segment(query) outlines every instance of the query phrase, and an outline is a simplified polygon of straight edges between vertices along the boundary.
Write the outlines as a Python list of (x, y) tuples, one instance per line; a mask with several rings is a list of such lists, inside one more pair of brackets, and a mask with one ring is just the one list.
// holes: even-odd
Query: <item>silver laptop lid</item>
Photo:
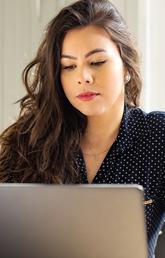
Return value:
[(0, 257), (7, 258), (31, 258), (35, 257), (44, 258), (143, 258), (147, 258), (146, 247), (146, 239), (143, 200), (143, 191), (141, 187), (136, 185), (72, 185), (64, 186), (54, 185), (0, 184), (0, 205), (1, 209), (0, 216), (0, 226), (1, 230), (0, 237)]

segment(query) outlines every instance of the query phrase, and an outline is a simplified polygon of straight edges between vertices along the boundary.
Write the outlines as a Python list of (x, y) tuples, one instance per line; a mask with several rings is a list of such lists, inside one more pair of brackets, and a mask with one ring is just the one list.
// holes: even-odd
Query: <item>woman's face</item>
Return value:
[(113, 106), (124, 102), (124, 78), (125, 70), (117, 47), (108, 34), (104, 29), (92, 25), (82, 28), (77, 28), (69, 31), (64, 38), (62, 46), (61, 59), (61, 81), (63, 89), (67, 98), (72, 105), (73, 106), (82, 113), (87, 116), (94, 116), (109, 112)]

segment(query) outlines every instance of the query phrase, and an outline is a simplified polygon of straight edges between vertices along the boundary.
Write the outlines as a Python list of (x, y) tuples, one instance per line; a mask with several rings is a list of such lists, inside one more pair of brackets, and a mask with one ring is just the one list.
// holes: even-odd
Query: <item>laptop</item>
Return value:
[(141, 186), (135, 185), (65, 185), (8, 184), (0, 184), (0, 257), (7, 258), (147, 258), (147, 247), (143, 199), (143, 190)]

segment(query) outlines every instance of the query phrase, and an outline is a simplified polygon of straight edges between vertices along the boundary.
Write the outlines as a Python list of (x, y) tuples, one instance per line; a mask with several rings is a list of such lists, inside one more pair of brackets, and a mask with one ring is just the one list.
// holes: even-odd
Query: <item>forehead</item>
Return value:
[(84, 52), (84, 53), (91, 50), (95, 48), (103, 48), (108, 51), (117, 50), (117, 46), (116, 45), (112, 40), (109, 34), (102, 28), (96, 26), (90, 25), (85, 27), (72, 29), (73, 30), (68, 31), (64, 38), (62, 45), (62, 54), (73, 54), (73, 55), (80, 52)]

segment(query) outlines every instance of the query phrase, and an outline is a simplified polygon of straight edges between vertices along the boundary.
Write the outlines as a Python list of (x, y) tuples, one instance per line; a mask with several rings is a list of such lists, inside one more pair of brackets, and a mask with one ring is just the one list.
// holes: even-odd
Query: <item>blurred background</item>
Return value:
[[(21, 79), (21, 74), (23, 69), (34, 57), (45, 30), (47, 22), (64, 6), (74, 1), (72, 0), (0, 0), (0, 132), (13, 122), (17, 117), (19, 110), (19, 105), (14, 103), (24, 95), (25, 91)], [(141, 59), (141, 68), (143, 79), (143, 88), (141, 100), (141, 106), (145, 111), (160, 110), (165, 110), (165, 84), (164, 80), (165, 70), (165, 53), (164, 49), (165, 43), (165, 29), (164, 31), (165, 17), (164, 13), (165, 7), (165, 0), (112, 0), (111, 2), (115, 4), (125, 19), (136, 39)], [(159, 239), (156, 257), (161, 258), (165, 257), (165, 251), (163, 251), (165, 244), (164, 234), (162, 234)]]

